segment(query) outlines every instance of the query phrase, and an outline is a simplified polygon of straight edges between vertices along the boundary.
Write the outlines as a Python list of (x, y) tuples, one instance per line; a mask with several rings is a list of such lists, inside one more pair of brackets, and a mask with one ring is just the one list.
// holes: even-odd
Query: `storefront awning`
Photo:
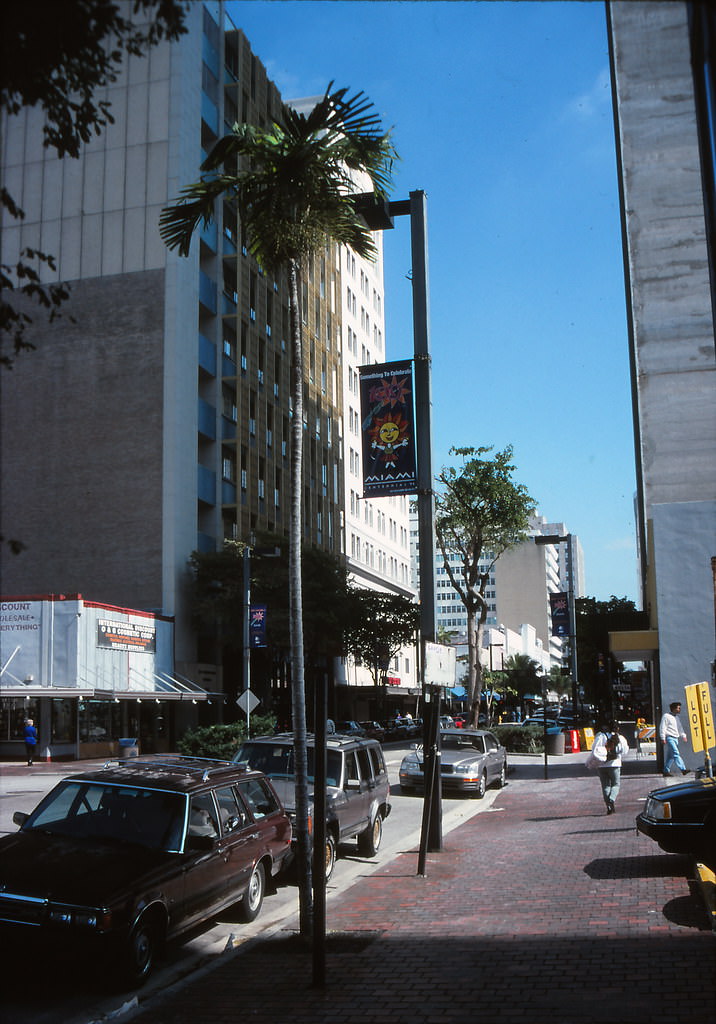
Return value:
[(609, 632), (609, 651), (618, 662), (637, 662), (653, 660), (657, 655), (659, 647), (659, 639), (658, 630), (633, 630), (631, 631)]

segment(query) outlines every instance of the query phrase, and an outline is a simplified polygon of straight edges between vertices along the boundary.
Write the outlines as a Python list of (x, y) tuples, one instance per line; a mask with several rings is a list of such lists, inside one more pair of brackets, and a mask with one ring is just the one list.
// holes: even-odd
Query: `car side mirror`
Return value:
[(360, 780), (347, 780), (345, 785), (345, 789), (351, 791), (360, 791)]
[(20, 811), (15, 811), (13, 815), (13, 822), (21, 827), (27, 821), (30, 815), (28, 813)]

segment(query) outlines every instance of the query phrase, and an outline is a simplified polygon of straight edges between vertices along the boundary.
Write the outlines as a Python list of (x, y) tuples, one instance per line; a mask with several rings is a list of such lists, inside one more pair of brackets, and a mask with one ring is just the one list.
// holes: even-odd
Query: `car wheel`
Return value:
[(475, 794), (478, 799), (482, 799), (485, 795), (487, 786), (486, 772), (483, 772), (480, 778), (477, 789)]
[(124, 953), (124, 961), (122, 973), (122, 981), (134, 988), (141, 986), (149, 976), (155, 964), (161, 943), (162, 935), (160, 927), (155, 919), (146, 914), (136, 925), (130, 935)]
[(382, 838), (382, 816), (377, 812), (373, 825), (358, 836), (358, 847), (359, 853), (363, 856), (372, 857), (376, 855), (379, 849)]
[(330, 879), (334, 870), (337, 856), (335, 839), (331, 833), (326, 835), (325, 846), (325, 876), (326, 884)]
[(501, 789), (506, 785), (507, 781), (507, 764), (505, 760), (502, 765), (502, 766), (498, 780), (498, 785)]
[(400, 790), (401, 794), (410, 796), (414, 794), (415, 791), (413, 787), (405, 785), (401, 783), (400, 786)]
[(245, 894), (239, 906), (240, 916), (244, 922), (250, 922), (256, 919), (261, 909), (265, 890), (265, 870), (263, 864), (260, 862), (255, 865)]

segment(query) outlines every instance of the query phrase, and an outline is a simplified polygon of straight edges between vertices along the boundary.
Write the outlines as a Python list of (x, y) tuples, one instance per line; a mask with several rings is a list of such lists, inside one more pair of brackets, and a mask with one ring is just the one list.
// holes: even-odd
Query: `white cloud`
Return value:
[(599, 115), (611, 108), (611, 86), (609, 68), (604, 68), (599, 73), (591, 88), (586, 92), (579, 95), (569, 102), (566, 108), (565, 115), (582, 120), (587, 120)]

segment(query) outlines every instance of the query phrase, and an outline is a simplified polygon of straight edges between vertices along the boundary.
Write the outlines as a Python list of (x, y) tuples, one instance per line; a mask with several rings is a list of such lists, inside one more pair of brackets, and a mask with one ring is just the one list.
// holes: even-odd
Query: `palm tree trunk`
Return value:
[(308, 821), (308, 778), (306, 717), (301, 566), (302, 522), (303, 404), (303, 364), (301, 318), (299, 298), (299, 269), (296, 261), (291, 261), (288, 268), (289, 282), (289, 305), (292, 355), (291, 378), (292, 417), (290, 433), (291, 449), (290, 516), (289, 541), (289, 607), (291, 663), (292, 721), (294, 737), (297, 865), (299, 900), (299, 915), (300, 935), (310, 937), (312, 930), (311, 854)]

